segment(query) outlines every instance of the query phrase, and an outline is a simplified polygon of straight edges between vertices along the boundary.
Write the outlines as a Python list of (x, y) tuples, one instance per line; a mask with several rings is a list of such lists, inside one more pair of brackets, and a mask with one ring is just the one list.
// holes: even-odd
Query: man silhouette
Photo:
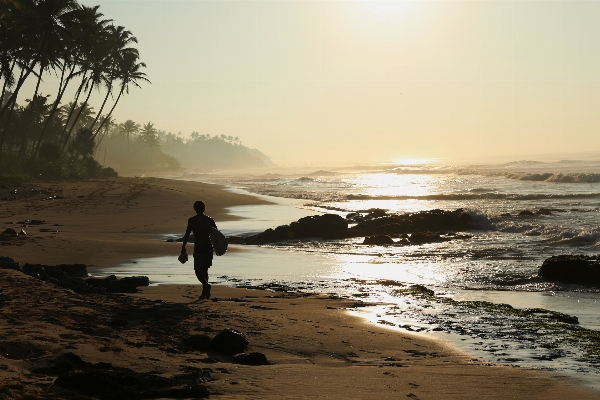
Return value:
[(209, 299), (211, 295), (211, 286), (208, 282), (208, 268), (212, 265), (213, 253), (213, 249), (210, 237), (210, 230), (212, 227), (217, 228), (214, 220), (210, 217), (204, 214), (205, 208), (204, 202), (197, 200), (194, 204), (194, 209), (197, 215), (188, 219), (188, 225), (183, 240), (182, 253), (186, 253), (186, 245), (189, 239), (191, 231), (194, 235), (194, 250), (193, 254), (194, 260), (194, 270), (198, 280), (202, 283), (203, 289), (200, 299)]

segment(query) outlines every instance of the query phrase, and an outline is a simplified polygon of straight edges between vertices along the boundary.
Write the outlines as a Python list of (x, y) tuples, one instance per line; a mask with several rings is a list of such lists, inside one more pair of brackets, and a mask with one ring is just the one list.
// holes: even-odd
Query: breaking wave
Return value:
[(600, 198), (600, 193), (555, 194), (523, 194), (501, 193), (491, 193), (467, 193), (445, 194), (438, 194), (419, 196), (375, 196), (355, 194), (351, 194), (344, 196), (348, 200), (445, 200), (449, 201), (464, 200), (483, 200), (487, 199), (494, 200), (512, 200), (516, 201), (527, 200), (558, 199), (557, 200), (579, 199)]

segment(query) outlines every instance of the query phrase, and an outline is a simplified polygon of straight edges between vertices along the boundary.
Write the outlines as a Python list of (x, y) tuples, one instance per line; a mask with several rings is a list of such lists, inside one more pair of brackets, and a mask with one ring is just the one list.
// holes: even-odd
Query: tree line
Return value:
[(120, 124), (112, 124), (107, 135), (103, 135), (96, 156), (101, 163), (112, 166), (120, 171), (128, 173), (150, 173), (161, 170), (168, 170), (175, 171), (184, 168), (190, 168), (198, 170), (214, 170), (236, 168), (262, 167), (273, 165), (269, 158), (257, 150), (252, 150), (242, 144), (241, 140), (236, 136), (201, 134), (193, 131), (187, 138), (180, 133), (176, 134), (157, 129), (153, 123), (139, 124), (130, 119)]
[[(58, 177), (94, 176), (104, 172), (93, 156), (101, 140), (114, 126), (112, 115), (120, 99), (132, 88), (149, 81), (143, 70), (146, 66), (139, 58), (139, 51), (133, 46), (138, 41), (126, 27), (116, 25), (99, 12), (99, 6), (91, 7), (78, 4), (76, 0), (0, 0), (0, 169), (39, 175), (48, 174)], [(59, 83), (52, 93), (44, 93), (44, 79), (51, 76)], [(100, 108), (96, 111), (89, 105), (94, 92), (102, 93)], [(23, 93), (27, 80), (35, 87), (31, 93)], [(74, 98), (64, 98), (68, 88), (75, 91)], [(16, 100), (26, 97), (21, 104)]]

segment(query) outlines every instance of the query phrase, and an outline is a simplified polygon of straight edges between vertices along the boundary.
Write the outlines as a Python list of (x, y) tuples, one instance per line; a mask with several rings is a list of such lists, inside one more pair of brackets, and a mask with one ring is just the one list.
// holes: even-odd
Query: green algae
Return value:
[(508, 304), (485, 301), (459, 301), (448, 297), (436, 296), (433, 290), (429, 289), (422, 285), (413, 285), (406, 288), (393, 290), (393, 294), (399, 296), (410, 296), (431, 303), (443, 304), (454, 308), (472, 315), (478, 315), (487, 320), (486, 314), (491, 315), (496, 318), (510, 318), (521, 325), (523, 330), (538, 336), (539, 341), (538, 346), (547, 349), (558, 349), (567, 345), (580, 349), (585, 356), (600, 363), (600, 331), (580, 327), (576, 316), (541, 308), (527, 308), (523, 309), (515, 308)]

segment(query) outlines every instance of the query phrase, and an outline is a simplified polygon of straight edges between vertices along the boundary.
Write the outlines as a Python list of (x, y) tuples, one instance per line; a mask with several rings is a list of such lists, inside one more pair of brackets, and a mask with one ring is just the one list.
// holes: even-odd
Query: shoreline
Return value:
[[(269, 335), (269, 344), (250, 344), (276, 362), (271, 367), (289, 372), (272, 379), (273, 368), (240, 366), (224, 360), (218, 361), (228, 369), (234, 368), (237, 384), (224, 385), (225, 377), (207, 385), (226, 398), (255, 396), (262, 398), (294, 397), (304, 389), (307, 397), (317, 396), (333, 388), (332, 396), (364, 398), (376, 391), (379, 396), (399, 395), (417, 398), (421, 395), (431, 398), (464, 398), (491, 397), (505, 398), (506, 386), (511, 386), (512, 393), (533, 398), (563, 398), (576, 392), (582, 398), (595, 398), (598, 394), (569, 379), (546, 372), (494, 365), (457, 352), (453, 347), (423, 337), (387, 329), (358, 316), (347, 316), (351, 300), (338, 300), (307, 293), (284, 294), (277, 292), (258, 292), (215, 285), (214, 295), (221, 300), (199, 303), (189, 303), (200, 294), (198, 285), (171, 285), (148, 286), (130, 297), (137, 308), (148, 301), (162, 301), (179, 308), (192, 308), (200, 319), (215, 325), (214, 330), (231, 324), (247, 332), (258, 332), (256, 321), (262, 320), (261, 333), (247, 333), (257, 340)], [(28, 198), (27, 204), (21, 204), (21, 214), (5, 207), (1, 218), (47, 219), (45, 226), (61, 222), (65, 228), (57, 233), (34, 233), (21, 246), (2, 246), (2, 255), (12, 257), (21, 262), (40, 262), (46, 264), (84, 262), (92, 268), (118, 264), (118, 259), (124, 261), (161, 255), (173, 255), (172, 243), (146, 243), (159, 235), (156, 230), (184, 225), (194, 200), (200, 195), (206, 195), (222, 207), (209, 208), (209, 214), (224, 221), (238, 218), (227, 214), (226, 208), (242, 204), (268, 204), (263, 200), (229, 192), (221, 186), (185, 181), (164, 180), (153, 178), (119, 178), (115, 180), (39, 184), (46, 190)], [(122, 354), (130, 355), (124, 365), (133, 368), (145, 352), (156, 353), (157, 349), (127, 345), (119, 329), (114, 329), (111, 333), (121, 350), (100, 352), (93, 345), (75, 345), (68, 339), (52, 336), (62, 346), (57, 350), (47, 342), (45, 352), (55, 354), (73, 345), (87, 358), (83, 361), (122, 363)], [(188, 362), (186, 352), (168, 356), (160, 353), (154, 358), (175, 368), (184, 364), (190, 367), (200, 361)], [(46, 307), (50, 313), (54, 303), (66, 304), (79, 296), (62, 292), (60, 302), (54, 297), (56, 289), (43, 287), (51, 300)], [(27, 315), (18, 316), (31, 331), (32, 343), (38, 343), (33, 334), (36, 321)], [(54, 200), (43, 200), (73, 187), (77, 188), (75, 194)], [(142, 225), (158, 213), (162, 209), (163, 224)], [(325, 377), (312, 386), (298, 377), (312, 375)], [(124, 235), (116, 230), (133, 222), (134, 228)], [(2, 286), (2, 294), (18, 289), (12, 284)], [(119, 227), (107, 231), (108, 222), (116, 220)], [(23, 301), (21, 306), (33, 310), (35, 303)], [(441, 383), (427, 382), (430, 375), (438, 376)], [(347, 345), (356, 341), (360, 351), (350, 350)], [(24, 363), (15, 362), (15, 369), (25, 372)], [(10, 333), (8, 325), (1, 332), (3, 341)], [(311, 350), (310, 343), (320, 343), (319, 351)], [(302, 335), (293, 327), (303, 321)], [(132, 200), (119, 205), (117, 201), (124, 196)], [(212, 313), (219, 316), (215, 322), (209, 317)], [(63, 207), (48, 202), (63, 201)], [(340, 321), (351, 321), (344, 329)], [(369, 370), (368, 379), (364, 376), (365, 367)], [(371, 336), (378, 337), (376, 341), (365, 339)], [(84, 236), (91, 231), (96, 237)], [(152, 363), (140, 362), (149, 368)], [(466, 382), (455, 383), (469, 376)], [(432, 353), (445, 354), (440, 358)], [(541, 385), (531, 384), (532, 379)], [(195, 327), (187, 332), (197, 332)]]

